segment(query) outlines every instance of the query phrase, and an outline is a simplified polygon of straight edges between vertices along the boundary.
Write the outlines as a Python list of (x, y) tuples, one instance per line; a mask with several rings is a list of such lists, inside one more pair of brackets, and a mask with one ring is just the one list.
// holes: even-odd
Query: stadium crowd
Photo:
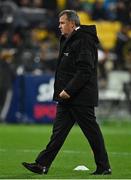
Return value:
[[(107, 84), (108, 78), (108, 73), (113, 70), (119, 70), (131, 72), (131, 0), (0, 0), (0, 111), (4, 103), (6, 95), (6, 93), (12, 86), (12, 84), (16, 76), (25, 73), (41, 74), (48, 73), (54, 74), (56, 65), (56, 61), (58, 54), (58, 41), (59, 35), (57, 14), (64, 9), (74, 9), (78, 11), (86, 19), (91, 23), (92, 22), (100, 23), (103, 22), (109, 22), (113, 23), (118, 22), (120, 26), (118, 30), (115, 35), (115, 40), (112, 46), (106, 48), (101, 42), (99, 49), (99, 66), (98, 70), (99, 74), (99, 80), (100, 88), (105, 88)], [(131, 87), (131, 81), (125, 87), (125, 91), (127, 95), (128, 99), (130, 99), (129, 92)], [(103, 33), (104, 34), (108, 33), (105, 30)], [(115, 27), (111, 26), (111, 30)]]

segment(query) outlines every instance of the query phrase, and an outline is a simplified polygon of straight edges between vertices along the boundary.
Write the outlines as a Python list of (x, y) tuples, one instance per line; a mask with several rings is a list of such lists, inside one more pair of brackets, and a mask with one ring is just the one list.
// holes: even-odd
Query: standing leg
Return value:
[(52, 162), (56, 156), (58, 152), (62, 146), (70, 130), (74, 124), (75, 122), (72, 118), (71, 120), (70, 111), (70, 107), (69, 107), (62, 105), (58, 105), (57, 110), (56, 118), (54, 122), (52, 135), (50, 139), (50, 141), (46, 147), (47, 148), (42, 151), (41, 151), (36, 160), (36, 162), (43, 166), (47, 166), (45, 167), (49, 168)]
[(94, 107), (74, 107), (72, 111), (72, 115), (74, 118), (78, 123), (78, 124), (82, 130), (84, 134), (88, 140), (93, 151), (95, 160), (97, 167), (97, 169), (109, 169), (110, 167), (108, 157), (105, 146), (104, 140), (100, 129), (98, 124), (97, 124), (95, 115), (94, 114)]

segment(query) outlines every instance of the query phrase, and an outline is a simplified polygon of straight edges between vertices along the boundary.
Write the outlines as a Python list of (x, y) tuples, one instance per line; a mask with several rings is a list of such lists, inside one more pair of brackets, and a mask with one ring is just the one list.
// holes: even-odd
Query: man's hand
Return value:
[(62, 99), (69, 99), (70, 97), (70, 96), (67, 92), (66, 94), (66, 90), (65, 92), (63, 89), (59, 95)]

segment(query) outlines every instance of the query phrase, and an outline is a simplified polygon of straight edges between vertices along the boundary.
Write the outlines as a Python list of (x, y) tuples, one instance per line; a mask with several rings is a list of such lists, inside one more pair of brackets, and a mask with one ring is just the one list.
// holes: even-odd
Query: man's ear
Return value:
[(72, 28), (75, 28), (76, 26), (74, 21), (71, 21), (72, 25)]

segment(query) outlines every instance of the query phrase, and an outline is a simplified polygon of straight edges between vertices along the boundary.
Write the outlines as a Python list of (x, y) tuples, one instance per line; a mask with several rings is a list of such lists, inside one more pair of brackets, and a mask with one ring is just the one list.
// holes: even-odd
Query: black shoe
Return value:
[(27, 169), (35, 173), (40, 174), (47, 174), (48, 172), (48, 171), (47, 167), (39, 165), (38, 163), (29, 163), (23, 162), (22, 165)]
[(97, 170), (90, 174), (93, 175), (111, 175), (112, 171), (111, 173), (111, 169), (99, 170), (97, 168)]

